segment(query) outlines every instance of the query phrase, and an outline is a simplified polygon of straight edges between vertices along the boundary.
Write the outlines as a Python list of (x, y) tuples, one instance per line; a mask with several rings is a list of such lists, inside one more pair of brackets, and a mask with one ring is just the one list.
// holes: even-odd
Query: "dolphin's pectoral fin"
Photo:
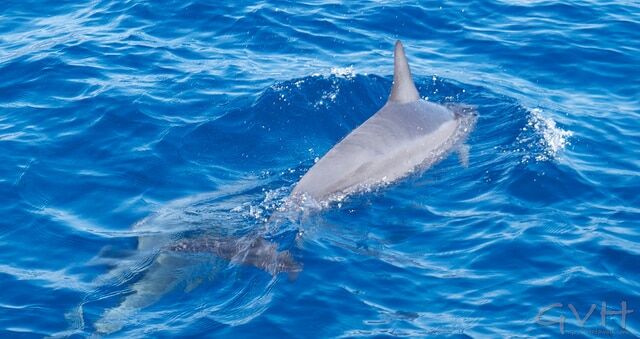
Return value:
[(459, 159), (460, 163), (464, 168), (468, 168), (469, 164), (469, 155), (470, 149), (469, 145), (465, 144), (460, 144), (457, 148), (457, 152)]

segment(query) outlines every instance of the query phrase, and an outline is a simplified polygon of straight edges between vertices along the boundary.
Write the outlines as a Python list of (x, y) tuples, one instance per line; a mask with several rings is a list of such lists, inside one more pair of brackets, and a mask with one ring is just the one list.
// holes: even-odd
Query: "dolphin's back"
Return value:
[(459, 125), (454, 113), (446, 107), (422, 100), (405, 103), (390, 101), (379, 111), (335, 146), (306, 173), (294, 189), (293, 194), (304, 194), (319, 202), (321, 202), (367, 188), (380, 183), (391, 182), (408, 174), (419, 166), (428, 167), (440, 157), (444, 151), (450, 148)]

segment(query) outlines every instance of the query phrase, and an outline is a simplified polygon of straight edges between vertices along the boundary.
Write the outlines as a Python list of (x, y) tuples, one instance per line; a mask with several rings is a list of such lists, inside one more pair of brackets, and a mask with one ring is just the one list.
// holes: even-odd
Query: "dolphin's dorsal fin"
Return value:
[(405, 55), (402, 43), (398, 40), (395, 45), (394, 58), (394, 75), (393, 84), (390, 96), (388, 100), (393, 102), (404, 103), (415, 101), (420, 98), (411, 75), (410, 69)]

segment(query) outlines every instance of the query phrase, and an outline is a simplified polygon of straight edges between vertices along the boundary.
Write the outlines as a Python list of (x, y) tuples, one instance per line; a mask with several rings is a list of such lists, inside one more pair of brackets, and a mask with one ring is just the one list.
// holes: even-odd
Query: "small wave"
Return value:
[(83, 281), (70, 273), (68, 269), (54, 270), (15, 267), (11, 265), (4, 264), (0, 264), (0, 273), (11, 277), (17, 280), (30, 282), (35, 284), (35, 282), (45, 287), (57, 290), (62, 289), (68, 289), (83, 292), (90, 290), (91, 285)]

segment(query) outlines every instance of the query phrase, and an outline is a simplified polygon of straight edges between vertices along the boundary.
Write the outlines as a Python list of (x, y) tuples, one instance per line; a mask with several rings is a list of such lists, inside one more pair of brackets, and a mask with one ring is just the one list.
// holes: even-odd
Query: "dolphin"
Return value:
[[(413, 81), (402, 43), (398, 40), (395, 45), (393, 86), (387, 102), (382, 108), (333, 147), (301, 178), (285, 201), (283, 213), (275, 213), (267, 222), (274, 222), (277, 216), (301, 206), (308, 198), (320, 204), (342, 199), (348, 195), (380, 185), (392, 183), (420, 169), (425, 170), (442, 160), (446, 154), (453, 150), (457, 151), (463, 164), (468, 164), (468, 147), (464, 143), (475, 124), (476, 113), (473, 107), (462, 105), (441, 105), (422, 100)], [(293, 259), (289, 251), (279, 251), (276, 244), (265, 239), (261, 234), (255, 233), (239, 238), (225, 236), (201, 235), (176, 239), (169, 236), (139, 236), (138, 241), (138, 251), (142, 253), (155, 253), (151, 263), (144, 274), (131, 288), (131, 293), (125, 297), (119, 305), (106, 311), (94, 326), (99, 333), (111, 333), (120, 329), (134, 311), (152, 305), (165, 294), (176, 288), (185, 279), (177, 274), (182, 268), (197, 265), (200, 259), (184, 254), (205, 253), (232, 262), (253, 266), (274, 275), (285, 272), (292, 280), (303, 267)], [(179, 227), (185, 220), (172, 215), (160, 213), (137, 222), (134, 228), (157, 223)]]
[(211, 258), (189, 256), (189, 254), (211, 254), (215, 257), (234, 263), (256, 267), (274, 276), (282, 272), (287, 273), (290, 281), (295, 280), (302, 269), (300, 263), (296, 262), (288, 250), (278, 251), (278, 245), (259, 236), (251, 236), (236, 238), (221, 238), (209, 236), (186, 238), (172, 242), (160, 249), (141, 278), (131, 286), (129, 294), (115, 307), (106, 310), (94, 325), (97, 333), (108, 334), (120, 330), (137, 311), (152, 305), (179, 286), (184, 285), (185, 292), (189, 292), (198, 286), (205, 279), (193, 276), (197, 269), (205, 265), (212, 266)]
[[(136, 250), (132, 260), (122, 261), (134, 267), (120, 267), (98, 279), (97, 284), (125, 282), (131, 271), (138, 271), (140, 263), (148, 263), (142, 272), (140, 278), (130, 286), (126, 295), (117, 305), (106, 310), (94, 324), (97, 334), (109, 334), (121, 330), (138, 311), (154, 304), (167, 294), (183, 286), (186, 293), (194, 289), (205, 280), (202, 276), (202, 269), (209, 270), (215, 269), (225, 262), (255, 267), (275, 276), (281, 273), (287, 273), (290, 280), (294, 280), (302, 269), (302, 265), (295, 261), (290, 251), (279, 249), (276, 243), (265, 239), (258, 230), (242, 236), (231, 236), (222, 224), (232, 219), (228, 216), (220, 220), (216, 211), (206, 211), (203, 205), (216, 200), (207, 194), (177, 200), (165, 206), (155, 213), (135, 223), (132, 228), (134, 232), (139, 233)], [(212, 224), (221, 229), (201, 231), (205, 226)], [(221, 193), (213, 196), (225, 195)]]
[(392, 183), (419, 169), (425, 170), (434, 165), (452, 150), (458, 151), (462, 163), (466, 166), (468, 162), (468, 147), (464, 142), (475, 125), (477, 113), (473, 107), (464, 105), (441, 105), (421, 99), (414, 83), (402, 43), (398, 40), (395, 45), (394, 58), (394, 73), (392, 89), (386, 104), (365, 122), (350, 133), (315, 163), (294, 187), (291, 196), (297, 200), (310, 198), (317, 203), (324, 203), (334, 200), (339, 200), (350, 194), (369, 189), (381, 184)]

